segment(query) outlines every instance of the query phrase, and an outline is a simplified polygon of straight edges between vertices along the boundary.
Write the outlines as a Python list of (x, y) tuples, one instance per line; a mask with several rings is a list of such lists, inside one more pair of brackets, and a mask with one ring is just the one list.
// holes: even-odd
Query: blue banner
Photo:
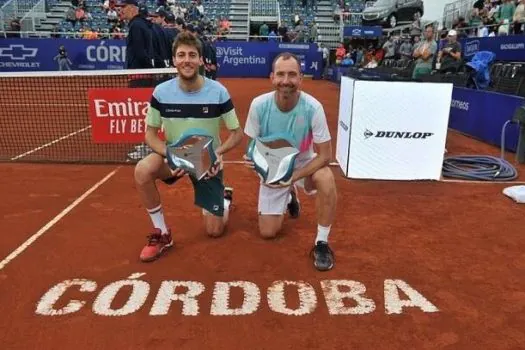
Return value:
[[(449, 127), (493, 145), (501, 146), (501, 133), (504, 123), (512, 119), (516, 109), (525, 103), (525, 99), (521, 97), (491, 92), (454, 87), (453, 92), (451, 109), (449, 123)], [(507, 127), (505, 138), (505, 149), (516, 152), (518, 138), (518, 127), (513, 124)]]
[(302, 62), (302, 69), (304, 74), (311, 75), (315, 78), (320, 78), (322, 71), (322, 53), (318, 51), (317, 45), (313, 44), (298, 44), (271, 42), (251, 42), (229, 41), (220, 41), (216, 43), (217, 61), (219, 66), (218, 71), (218, 77), (269, 77), (273, 60), (279, 53), (287, 51), (298, 55)]
[(383, 32), (383, 28), (379, 26), (345, 26), (343, 30), (343, 37), (353, 37), (370, 38), (374, 38), (381, 37)]
[(521, 35), (517, 35), (515, 36), (506, 36), (477, 38), (468, 38), (461, 41), (464, 59), (469, 60), (479, 51), (490, 51), (496, 54), (496, 60), (501, 61), (525, 61), (525, 36)]
[(64, 46), (71, 62), (71, 69), (76, 70), (95, 70), (124, 69), (126, 52), (126, 42), (123, 40), (93, 40), (71, 39), (4, 39), (0, 41), (0, 71), (58, 71), (58, 61), (53, 59), (58, 53), (59, 46)]
[[(58, 61), (53, 59), (58, 53), (58, 47), (64, 46), (72, 63), (71, 70), (94, 70), (125, 69), (126, 42), (122, 40), (94, 40), (72, 39), (5, 39), (0, 42), (0, 71), (58, 71)], [(269, 77), (273, 58), (282, 52), (288, 51), (298, 55), (302, 62), (302, 69), (305, 74), (320, 78), (322, 71), (322, 55), (316, 44), (299, 44), (268, 42), (252, 42), (220, 41), (216, 43), (219, 70), (218, 77)]]

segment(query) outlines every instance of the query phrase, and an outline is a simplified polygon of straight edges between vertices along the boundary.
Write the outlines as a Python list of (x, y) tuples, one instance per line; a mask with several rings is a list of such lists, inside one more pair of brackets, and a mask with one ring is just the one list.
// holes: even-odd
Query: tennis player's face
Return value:
[(275, 62), (274, 66), (274, 70), (271, 75), (272, 82), (278, 93), (282, 94), (283, 96), (292, 95), (296, 93), (300, 86), (302, 81), (302, 75), (298, 64), (296, 60), (292, 58), (284, 59), (281, 57)]
[(192, 46), (184, 45), (180, 45), (177, 49), (175, 54), (174, 61), (176, 67), (179, 75), (182, 79), (190, 80), (194, 80), (198, 76), (199, 72), (199, 68), (202, 63), (203, 65), (202, 59), (199, 55), (197, 48)]

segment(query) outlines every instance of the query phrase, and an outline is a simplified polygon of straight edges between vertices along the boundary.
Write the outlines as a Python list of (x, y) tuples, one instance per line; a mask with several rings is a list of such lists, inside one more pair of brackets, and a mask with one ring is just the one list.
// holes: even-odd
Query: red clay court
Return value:
[[(314, 200), (300, 194), (303, 209), (299, 220), (286, 219), (284, 234), (273, 242), (258, 238), (256, 203), (258, 178), (241, 164), (231, 163), (225, 166), (226, 182), (235, 188), (234, 205), (227, 234), (219, 239), (209, 239), (202, 230), (199, 208), (193, 207), (193, 193), (188, 179), (171, 187), (160, 185), (168, 225), (174, 230), (175, 248), (158, 261), (146, 265), (137, 258), (150, 229), (150, 221), (134, 189), (132, 165), (33, 164), (6, 162), (0, 164), (2, 202), (1, 207), (0, 281), (1, 295), (0, 342), (2, 349), (441, 349), (517, 349), (525, 347), (525, 209), (500, 193), (509, 183), (353, 181), (342, 177), (337, 166), (332, 167), (338, 186), (338, 213), (329, 238), (337, 259), (334, 269), (324, 274), (315, 270), (308, 254), (315, 238), (316, 222)], [(222, 79), (231, 94), (243, 127), (251, 98), (271, 89), (270, 80)], [(339, 94), (338, 86), (329, 82), (305, 80), (304, 89), (322, 101), (335, 142)], [(450, 155), (475, 154), (499, 155), (499, 149), (450, 131), (447, 146)], [(74, 131), (46, 125), (46, 119), (35, 119), (43, 128), (25, 130), (36, 147)], [(246, 141), (225, 160), (239, 161), (246, 146)], [(10, 133), (9, 113), (4, 113), (3, 135)], [(517, 165), (510, 154), (506, 155), (524, 179), (525, 167)], [(36, 152), (46, 152), (61, 145), (60, 141)], [(73, 145), (81, 132), (63, 141)], [(32, 100), (43, 105), (48, 101)]]

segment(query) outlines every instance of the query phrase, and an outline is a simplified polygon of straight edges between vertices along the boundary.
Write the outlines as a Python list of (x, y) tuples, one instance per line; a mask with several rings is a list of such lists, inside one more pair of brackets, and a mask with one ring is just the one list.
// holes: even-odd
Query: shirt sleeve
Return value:
[(151, 127), (160, 128), (162, 125), (162, 120), (160, 110), (160, 104), (156, 96), (156, 91), (154, 91), (151, 98), (150, 103), (146, 117), (145, 122), (146, 120), (146, 125)]
[(219, 110), (220, 117), (224, 122), (228, 130), (232, 130), (239, 129), (240, 125), (234, 106), (228, 91), (224, 86), (221, 90)]
[(259, 124), (259, 118), (257, 114), (255, 106), (253, 100), (250, 106), (246, 123), (244, 131), (246, 135), (253, 139), (258, 138), (260, 129)]
[(317, 144), (326, 142), (331, 140), (331, 136), (328, 127), (325, 113), (322, 105), (320, 105), (315, 112), (312, 121), (312, 126), (313, 142)]

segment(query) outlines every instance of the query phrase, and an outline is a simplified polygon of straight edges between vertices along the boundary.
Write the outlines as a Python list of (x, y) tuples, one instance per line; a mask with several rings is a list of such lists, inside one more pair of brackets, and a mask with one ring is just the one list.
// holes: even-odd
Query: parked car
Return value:
[(395, 28), (401, 22), (411, 22), (414, 20), (414, 16), (417, 12), (422, 17), (424, 13), (424, 9), (423, 0), (376, 0), (378, 1), (368, 3), (368, 5), (362, 13), (363, 25), (370, 26), (379, 25), (388, 28)]

